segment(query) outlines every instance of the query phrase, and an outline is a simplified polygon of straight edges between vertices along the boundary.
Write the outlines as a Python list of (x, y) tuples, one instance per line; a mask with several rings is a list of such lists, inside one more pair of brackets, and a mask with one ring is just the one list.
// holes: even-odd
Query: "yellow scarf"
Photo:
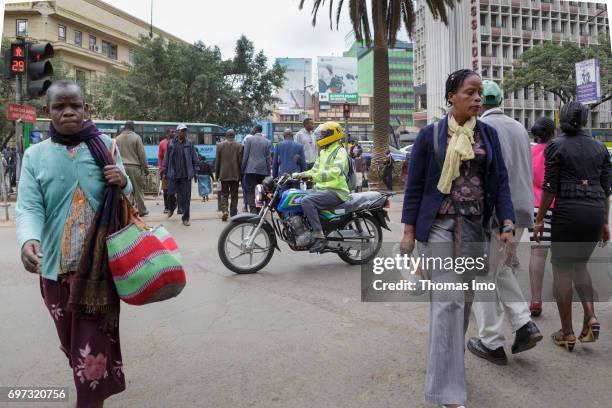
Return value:
[(449, 115), (448, 123), (448, 127), (452, 135), (446, 151), (445, 158), (440, 178), (437, 187), (442, 194), (449, 194), (451, 189), (452, 183), (460, 174), (460, 170), (461, 162), (473, 159), (475, 157), (472, 146), (474, 143), (474, 131), (476, 124), (476, 117), (471, 117), (462, 127), (457, 123), (453, 115)]

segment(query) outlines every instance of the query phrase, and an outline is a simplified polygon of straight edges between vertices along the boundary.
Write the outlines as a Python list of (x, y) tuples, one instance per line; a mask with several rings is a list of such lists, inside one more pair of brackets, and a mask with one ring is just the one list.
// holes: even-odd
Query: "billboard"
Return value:
[(356, 104), (358, 101), (358, 84), (357, 77), (358, 67), (357, 58), (351, 57), (318, 57), (318, 86), (320, 102), (332, 104), (341, 104), (347, 102)]
[[(281, 100), (278, 104), (279, 108), (292, 109), (304, 109), (304, 100), (306, 100), (306, 109), (311, 103), (313, 90), (312, 83), (312, 58), (277, 58), (276, 60), (281, 66), (285, 68), (285, 80), (282, 87), (279, 91), (277, 97)], [(306, 95), (304, 95), (304, 86), (306, 86)]]
[(583, 104), (593, 104), (599, 102), (601, 98), (600, 83), (599, 60), (595, 59), (591, 59), (576, 63), (576, 93), (577, 101)]

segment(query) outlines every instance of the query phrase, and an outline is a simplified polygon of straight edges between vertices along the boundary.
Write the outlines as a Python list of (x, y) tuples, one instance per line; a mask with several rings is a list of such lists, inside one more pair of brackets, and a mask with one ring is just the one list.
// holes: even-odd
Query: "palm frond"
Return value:
[(337, 8), (336, 17), (336, 30), (338, 30), (340, 17), (341, 17), (341, 13), (344, 1), (345, 0), (339, 0)]

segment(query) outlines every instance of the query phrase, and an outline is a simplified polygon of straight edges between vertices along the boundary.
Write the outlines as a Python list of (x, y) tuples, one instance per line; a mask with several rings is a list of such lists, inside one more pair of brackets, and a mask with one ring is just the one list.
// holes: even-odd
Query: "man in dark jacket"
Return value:
[(271, 165), (271, 142), (261, 134), (262, 130), (262, 126), (258, 124), (253, 127), (255, 134), (244, 142), (244, 149), (242, 165), (242, 172), (245, 176), (245, 187), (242, 192), (247, 196), (247, 202), (250, 212), (257, 213), (254, 194), (256, 185), (261, 183), (265, 177), (270, 175)]
[(272, 166), (273, 170), (273, 177), (287, 173), (289, 174), (306, 171), (306, 164), (303, 146), (293, 141), (293, 132), (289, 129), (285, 129), (283, 135), (285, 140), (277, 144), (274, 154), (273, 162)]
[[(232, 128), (226, 131), (226, 141), (217, 145), (215, 165), (215, 172), (217, 179), (221, 184), (220, 209), (222, 212), (222, 220), (226, 221), (229, 215), (233, 216), (237, 214), (238, 191), (239, 183), (241, 179), (241, 169), (243, 146), (235, 141), (235, 132)], [(228, 199), (231, 195), (231, 205), (228, 215)]]
[(172, 216), (177, 206), (177, 200), (183, 212), (182, 217), (183, 225), (189, 226), (190, 212), (191, 188), (191, 181), (197, 182), (197, 166), (198, 160), (195, 148), (191, 142), (187, 137), (187, 127), (184, 123), (177, 126), (178, 136), (168, 144), (168, 148), (164, 160), (165, 175), (168, 181), (169, 206), (168, 219)]

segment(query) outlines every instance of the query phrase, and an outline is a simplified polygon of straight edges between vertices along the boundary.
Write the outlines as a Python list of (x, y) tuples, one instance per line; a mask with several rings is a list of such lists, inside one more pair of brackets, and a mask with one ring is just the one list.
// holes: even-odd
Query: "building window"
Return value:
[(17, 19), (16, 22), (16, 36), (19, 37), (23, 37), (27, 36), (27, 32), (28, 20), (24, 19)]
[(82, 46), (82, 32), (80, 31), (75, 31), (74, 34), (74, 43), (79, 46)]
[(86, 84), (87, 77), (86, 76), (86, 72), (82, 70), (77, 68), (75, 72), (76, 82), (81, 86), (85, 86)]
[(482, 72), (482, 76), (484, 77), (488, 77), (488, 68), (483, 68)]
[(512, 28), (515, 29), (518, 27), (518, 19), (520, 18), (516, 17), (512, 17)]
[(135, 53), (134, 49), (130, 49), (128, 55), (128, 61), (130, 65), (134, 65), (135, 57)]
[(89, 50), (92, 51), (96, 52), (97, 50), (97, 40), (95, 36), (90, 35), (89, 38)]
[(58, 27), (58, 39), (62, 41), (66, 41), (66, 27), (63, 25), (59, 24)]
[(514, 99), (517, 100), (519, 99), (518, 91), (514, 91), (513, 93), (514, 95)]
[(487, 25), (486, 22), (486, 14), (481, 14), (480, 17), (480, 24), (481, 26), (485, 26)]
[(102, 53), (108, 57), (108, 58), (116, 60), (117, 58), (117, 45), (103, 40), (102, 43)]
[(498, 78), (499, 76), (499, 70), (497, 68), (493, 68), (492, 72), (493, 74), (493, 78)]

